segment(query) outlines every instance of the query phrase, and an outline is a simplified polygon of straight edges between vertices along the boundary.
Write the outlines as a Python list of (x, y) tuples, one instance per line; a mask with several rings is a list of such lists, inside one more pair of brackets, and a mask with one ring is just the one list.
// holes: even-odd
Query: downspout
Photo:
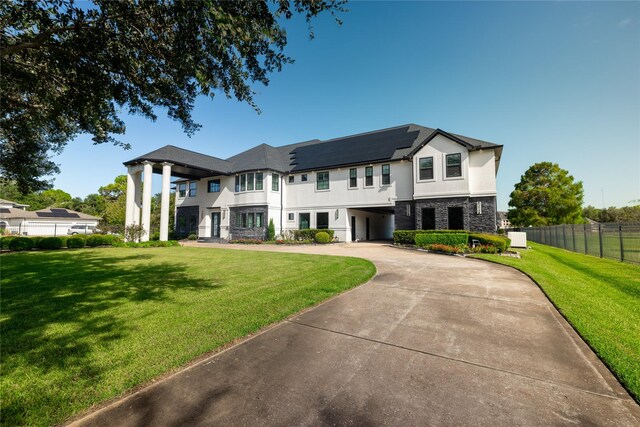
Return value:
[(280, 196), (281, 194), (280, 200), (281, 204), (280, 215), (280, 236), (283, 236), (283, 210), (284, 208), (283, 203), (284, 183), (284, 175), (280, 173)]

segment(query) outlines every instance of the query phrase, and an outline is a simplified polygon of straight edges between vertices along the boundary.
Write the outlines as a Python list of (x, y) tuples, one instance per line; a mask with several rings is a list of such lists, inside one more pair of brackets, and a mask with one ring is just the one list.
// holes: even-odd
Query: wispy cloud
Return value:
[(619, 28), (623, 28), (629, 26), (627, 25), (631, 24), (632, 20), (631, 18), (627, 18), (620, 20), (617, 25)]

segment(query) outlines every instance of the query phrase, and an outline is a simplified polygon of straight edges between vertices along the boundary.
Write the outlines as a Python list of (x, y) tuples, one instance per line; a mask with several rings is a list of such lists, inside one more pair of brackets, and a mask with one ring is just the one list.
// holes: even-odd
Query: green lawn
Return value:
[(49, 425), (59, 423), (94, 404), (119, 395), (125, 391), (186, 363), (194, 358), (368, 280), (376, 271), (369, 261), (355, 258), (179, 247), (143, 249), (112, 248), (6, 254), (1, 256), (1, 298), (0, 302), (1, 372), (0, 384), (2, 424)]
[(640, 266), (575, 253), (540, 244), (530, 243), (531, 249), (521, 251), (521, 259), (488, 255), (477, 255), (477, 257), (512, 266), (530, 275), (540, 286), (561, 312), (631, 393), (640, 402)]

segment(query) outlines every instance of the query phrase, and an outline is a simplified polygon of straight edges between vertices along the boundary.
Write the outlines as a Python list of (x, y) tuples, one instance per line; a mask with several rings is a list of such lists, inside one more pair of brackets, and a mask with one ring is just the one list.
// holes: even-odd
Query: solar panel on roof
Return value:
[(49, 218), (57, 216), (51, 212), (35, 212), (38, 217)]
[(299, 147), (292, 152), (292, 159), (293, 171), (300, 170), (315, 169), (349, 164), (360, 163), (390, 159), (397, 149), (410, 147), (418, 136), (419, 130), (409, 132), (407, 127), (385, 131), (355, 136), (308, 146)]
[(0, 208), (0, 213), (10, 213), (10, 210), (7, 208)]

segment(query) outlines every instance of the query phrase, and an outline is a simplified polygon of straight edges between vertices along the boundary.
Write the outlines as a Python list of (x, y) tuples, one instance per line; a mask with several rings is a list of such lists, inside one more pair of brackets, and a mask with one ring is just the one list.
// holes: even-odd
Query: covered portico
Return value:
[(125, 226), (141, 225), (144, 231), (140, 241), (148, 241), (150, 236), (151, 216), (151, 205), (153, 178), (154, 173), (161, 174), (162, 178), (161, 194), (160, 241), (168, 241), (169, 227), (169, 210), (171, 193), (171, 178), (175, 177), (192, 180), (197, 180), (211, 176), (228, 174), (229, 162), (169, 145), (124, 163), (128, 170), (127, 181)]

